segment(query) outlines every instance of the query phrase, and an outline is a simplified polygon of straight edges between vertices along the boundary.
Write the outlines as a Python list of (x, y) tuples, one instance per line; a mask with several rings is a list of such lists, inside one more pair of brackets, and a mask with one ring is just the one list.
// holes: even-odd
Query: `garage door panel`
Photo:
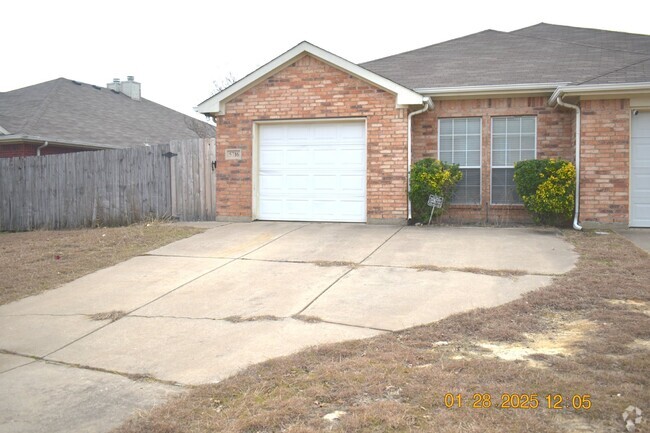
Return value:
[(299, 217), (303, 214), (304, 210), (309, 207), (309, 201), (311, 200), (306, 199), (292, 198), (288, 198), (284, 200), (284, 211), (288, 216), (293, 217)]
[(632, 176), (632, 182), (635, 186), (631, 193), (631, 197), (641, 199), (644, 197), (650, 197), (650, 173), (646, 174), (637, 174)]
[(356, 168), (360, 169), (365, 166), (365, 153), (363, 150), (356, 148), (343, 148), (340, 152), (340, 159), (343, 165), (347, 168)]
[(293, 124), (289, 125), (285, 124), (283, 127), (286, 137), (290, 141), (306, 141), (310, 138), (312, 129), (309, 124)]
[(258, 212), (258, 218), (276, 220), (329, 221), (346, 221), (363, 222), (366, 218), (366, 156), (365, 123), (358, 122), (328, 122), (261, 125), (259, 136), (260, 158)]
[(260, 208), (260, 212), (266, 215), (272, 215), (281, 216), (283, 208), (283, 200), (279, 199), (267, 199), (269, 198), (260, 200), (259, 204)]
[(285, 184), (285, 192), (290, 193), (305, 192), (310, 190), (310, 175), (287, 174), (289, 175), (284, 176)]
[(333, 167), (337, 165), (341, 160), (341, 156), (338, 149), (326, 146), (315, 148), (313, 150), (314, 158), (313, 162), (315, 167), (327, 167), (325, 166)]
[(284, 163), (284, 150), (280, 149), (268, 149), (268, 148), (260, 151), (260, 169), (279, 167), (282, 167)]
[(275, 192), (280, 193), (284, 190), (284, 176), (280, 174), (274, 175), (267, 175), (260, 177), (259, 187), (261, 193), (266, 194)]
[(335, 192), (339, 189), (339, 185), (338, 176), (334, 175), (313, 175), (313, 189), (320, 192), (324, 191)]
[(360, 195), (365, 195), (365, 185), (366, 181), (365, 176), (353, 175), (341, 175), (340, 178), (340, 190), (343, 192), (355, 192)]
[(309, 151), (308, 146), (301, 145), (296, 147), (295, 149), (287, 150), (285, 155), (286, 161), (286, 166), (297, 166), (300, 168), (309, 167), (312, 163), (312, 152)]
[(357, 140), (358, 143), (365, 142), (365, 132), (362, 128), (358, 128), (356, 124), (342, 124), (338, 129), (340, 134), (340, 138), (344, 140)]
[(285, 139), (286, 133), (284, 125), (276, 124), (278, 125), (269, 124), (259, 130), (260, 140), (268, 143), (275, 141), (281, 142)]

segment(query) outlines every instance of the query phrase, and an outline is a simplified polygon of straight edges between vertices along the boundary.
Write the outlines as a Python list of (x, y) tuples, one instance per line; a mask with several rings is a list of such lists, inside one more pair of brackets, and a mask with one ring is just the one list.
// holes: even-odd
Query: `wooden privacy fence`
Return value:
[(0, 159), (0, 231), (16, 231), (40, 228), (58, 229), (100, 225), (124, 225), (150, 218), (160, 219), (173, 217), (183, 220), (215, 220), (216, 181), (212, 163), (215, 159), (215, 139), (196, 139), (171, 142), (163, 145), (114, 150), (94, 151), (35, 157)]

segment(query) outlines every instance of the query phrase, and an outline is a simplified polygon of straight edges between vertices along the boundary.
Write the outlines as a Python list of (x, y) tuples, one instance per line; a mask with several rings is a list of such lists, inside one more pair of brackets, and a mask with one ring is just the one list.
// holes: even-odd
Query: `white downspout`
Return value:
[(40, 156), (41, 154), (41, 149), (42, 149), (48, 146), (49, 142), (47, 141), (45, 141), (42, 145), (37, 148), (37, 151), (36, 156)]
[(424, 113), (426, 111), (430, 108), (433, 110), (434, 104), (430, 97), (426, 97), (423, 101), (424, 107), (417, 111), (408, 114), (407, 131), (407, 184), (408, 206), (408, 221), (412, 220), (412, 209), (410, 197), (411, 186), (410, 185), (411, 166), (412, 160), (412, 117), (418, 114)]
[(578, 223), (579, 214), (580, 192), (580, 160), (581, 138), (581, 134), (580, 132), (581, 126), (580, 122), (581, 118), (581, 112), (579, 106), (567, 103), (563, 101), (561, 95), (557, 97), (557, 103), (561, 106), (575, 110), (576, 114), (576, 135), (575, 139), (576, 143), (576, 154), (575, 158), (576, 176), (575, 205), (573, 224), (573, 228), (576, 230), (582, 230), (582, 226)]

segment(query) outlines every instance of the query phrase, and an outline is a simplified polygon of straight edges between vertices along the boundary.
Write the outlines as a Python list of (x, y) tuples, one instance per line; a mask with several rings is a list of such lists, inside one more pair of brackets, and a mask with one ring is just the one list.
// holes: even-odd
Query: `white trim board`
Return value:
[(207, 99), (195, 107), (195, 111), (205, 114), (215, 114), (222, 115), (226, 113), (226, 102), (252, 87), (273, 74), (305, 55), (310, 55), (332, 66), (358, 78), (396, 95), (396, 106), (420, 105), (424, 103), (424, 97), (420, 94), (344, 59), (320, 48), (308, 42), (304, 41), (251, 73), (220, 92)]

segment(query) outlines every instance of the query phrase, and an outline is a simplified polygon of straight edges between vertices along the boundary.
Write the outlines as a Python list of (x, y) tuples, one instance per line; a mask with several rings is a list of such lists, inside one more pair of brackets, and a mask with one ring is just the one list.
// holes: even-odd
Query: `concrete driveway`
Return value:
[[(475, 228), (465, 227), (439, 228), (337, 224), (260, 222), (236, 224), (213, 224), (210, 230), (84, 277), (55, 290), (0, 307), (0, 432), (104, 432), (118, 425), (135, 411), (155, 405), (189, 385), (220, 381), (249, 365), (315, 345), (368, 337), (438, 320), (451, 314), (481, 307), (492, 307), (512, 300), (524, 293), (549, 284), (554, 276), (571, 270), (578, 256), (558, 232), (552, 230)], [(93, 320), (92, 315), (117, 311), (124, 315), (118, 320)]]

